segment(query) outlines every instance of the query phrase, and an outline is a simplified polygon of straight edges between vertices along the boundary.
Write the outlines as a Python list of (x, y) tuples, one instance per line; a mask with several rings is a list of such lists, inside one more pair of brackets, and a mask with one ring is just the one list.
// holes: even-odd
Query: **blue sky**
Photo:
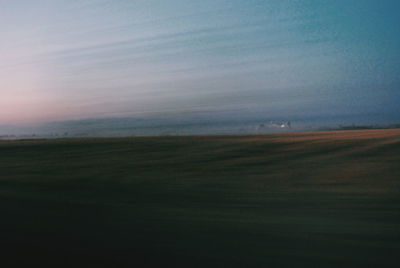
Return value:
[(396, 120), (400, 117), (400, 75), (400, 15), (400, 2), (393, 0), (337, 0), (333, 1), (311, 0), (218, 1), (150, 0), (106, 0), (71, 1), (67, 0), (26, 0), (0, 1), (0, 124), (22, 124), (86, 118), (119, 117), (152, 117), (165, 114), (180, 115), (205, 112), (216, 117), (229, 113), (233, 115), (256, 114), (268, 117), (326, 117), (349, 116), (363, 120), (368, 117)]

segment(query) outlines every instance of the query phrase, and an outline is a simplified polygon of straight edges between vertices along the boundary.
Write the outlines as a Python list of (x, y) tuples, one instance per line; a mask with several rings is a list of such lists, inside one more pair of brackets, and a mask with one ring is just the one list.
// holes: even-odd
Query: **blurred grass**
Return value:
[(233, 267), (396, 267), (396, 259), (400, 246), (400, 130), (358, 130), (272, 135), (238, 136), (110, 138), (104, 139), (71, 139), (0, 142), (0, 198), (1, 226), (0, 243), (4, 262), (23, 264), (39, 263), (43, 265), (77, 267), (143, 266)]

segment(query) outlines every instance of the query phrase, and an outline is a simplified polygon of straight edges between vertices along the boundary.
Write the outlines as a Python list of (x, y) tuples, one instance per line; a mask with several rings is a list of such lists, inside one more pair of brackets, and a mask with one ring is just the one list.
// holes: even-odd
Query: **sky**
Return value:
[(369, 118), (395, 120), (400, 119), (400, 15), (400, 2), (396, 0), (246, 0), (111, 0), (72, 1), (68, 0), (0, 0), (0, 125), (30, 124), (91, 118), (125, 117), (142, 118), (164, 115), (178, 116), (203, 113), (216, 118), (226, 116), (251, 116), (308, 118), (317, 116), (328, 119), (336, 117)]

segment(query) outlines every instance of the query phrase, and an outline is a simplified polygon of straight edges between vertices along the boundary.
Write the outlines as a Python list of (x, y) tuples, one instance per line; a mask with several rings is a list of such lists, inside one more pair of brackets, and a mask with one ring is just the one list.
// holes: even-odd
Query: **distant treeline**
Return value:
[(322, 129), (324, 130), (353, 130), (372, 129), (385, 129), (400, 128), (400, 124), (381, 125), (358, 125), (352, 124), (354, 125), (339, 125), (338, 127), (334, 128), (329, 127), (325, 128)]

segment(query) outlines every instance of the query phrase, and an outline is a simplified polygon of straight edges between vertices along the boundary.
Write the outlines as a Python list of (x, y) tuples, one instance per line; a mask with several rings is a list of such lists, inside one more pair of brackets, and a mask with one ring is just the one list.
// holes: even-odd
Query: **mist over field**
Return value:
[(400, 125), (397, 118), (384, 118), (374, 115), (364, 116), (362, 120), (357, 116), (346, 116), (330, 118), (328, 119), (323, 116), (309, 117), (305, 119), (298, 116), (269, 118), (259, 114), (246, 114), (230, 113), (226, 112), (218, 118), (213, 117), (212, 113), (195, 113), (184, 116), (179, 114), (161, 115), (152, 117), (134, 118), (102, 118), (64, 121), (45, 123), (27, 126), (0, 126), (0, 139), (37, 138), (85, 137), (114, 137), (137, 136), (162, 136), (207, 135), (240, 134), (259, 134), (292, 132), (325, 130), (367, 128), (382, 128), (399, 127)]

